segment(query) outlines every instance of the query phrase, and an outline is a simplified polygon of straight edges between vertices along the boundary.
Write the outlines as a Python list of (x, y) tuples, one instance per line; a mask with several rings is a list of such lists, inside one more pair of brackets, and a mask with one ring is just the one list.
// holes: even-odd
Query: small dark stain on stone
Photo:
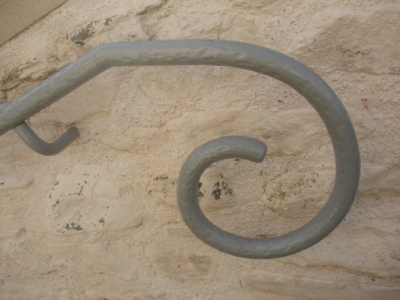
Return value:
[(214, 184), (215, 189), (212, 192), (212, 196), (213, 196), (215, 200), (219, 200), (221, 196), (222, 192), (222, 190), (218, 187), (220, 187), (220, 183), (219, 181)]
[(79, 231), (83, 229), (79, 224), (72, 223), (70, 224), (67, 223), (64, 227), (65, 229), (70, 230), (74, 230)]
[(221, 189), (218, 188), (214, 190), (213, 189), (212, 194), (215, 200), (220, 200), (221, 194)]
[(220, 200), (220, 198), (223, 193), (226, 195), (233, 195), (233, 190), (229, 188), (227, 183), (223, 181), (220, 183), (219, 181), (214, 184), (214, 188), (215, 188), (212, 192), (212, 196), (213, 196), (215, 200)]
[(222, 184), (222, 188), (225, 192), (225, 195), (233, 195), (233, 190), (229, 188), (228, 189), (228, 184), (226, 182), (222, 181), (221, 186)]
[(84, 186), (82, 185), (80, 190), (78, 194), (79, 197), (80, 195), (81, 197), (82, 193)]
[(59, 181), (56, 181), (54, 184), (54, 186), (57, 186), (59, 183)]
[(109, 26), (109, 25), (112, 21), (112, 18), (106, 18), (105, 21), (104, 25)]
[(104, 227), (105, 222), (104, 218), (101, 218), (99, 221), (99, 223), (103, 224)]
[(0, 185), (4, 185), (4, 182), (1, 182)]
[(84, 39), (85, 40), (91, 37), (95, 34), (94, 26), (93, 25), (99, 21), (93, 21), (95, 22), (91, 22), (84, 27), (79, 29), (79, 30), (74, 31), (70, 36), (70, 40), (74, 43), (82, 46), (85, 45)]
[(78, 45), (83, 46), (85, 45), (85, 42), (81, 41), (75, 41), (74, 43)]
[(53, 204), (52, 208), (54, 211), (55, 208), (60, 202), (58, 199), (55, 203), (56, 204)]
[(158, 176), (154, 178), (153, 181), (157, 181), (168, 180), (169, 179), (168, 176)]

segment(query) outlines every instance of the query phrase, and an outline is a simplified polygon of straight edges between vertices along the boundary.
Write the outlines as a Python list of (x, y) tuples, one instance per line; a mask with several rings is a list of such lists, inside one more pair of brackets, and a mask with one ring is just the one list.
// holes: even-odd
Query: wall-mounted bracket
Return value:
[(76, 127), (72, 127), (68, 129), (65, 133), (56, 140), (51, 143), (48, 143), (39, 138), (26, 122), (24, 122), (14, 127), (15, 131), (22, 140), (33, 150), (38, 153), (42, 155), (51, 156), (59, 153), (71, 144), (75, 139), (79, 137), (79, 132)]

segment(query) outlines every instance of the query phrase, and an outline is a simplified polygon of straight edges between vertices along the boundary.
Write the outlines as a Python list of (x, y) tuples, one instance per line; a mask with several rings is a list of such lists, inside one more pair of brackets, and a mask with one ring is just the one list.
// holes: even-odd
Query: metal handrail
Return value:
[[(159, 41), (103, 44), (63, 69), (23, 96), (11, 103), (7, 102), (0, 105), (0, 135), (15, 127), (21, 136), (20, 124), (28, 118), (56, 101), (108, 68), (123, 66), (209, 65), (227, 66), (250, 70), (273, 77), (289, 85), (305, 97), (318, 113), (325, 124), (334, 148), (336, 167), (336, 176), (333, 190), (327, 203), (313, 219), (298, 229), (282, 236), (262, 239), (241, 237), (224, 231), (212, 224), (202, 213), (197, 200), (197, 187), (201, 175), (208, 166), (218, 160), (229, 158), (242, 158), (258, 162), (262, 160), (266, 153), (266, 146), (261, 142), (247, 137), (225, 137), (211, 141), (198, 148), (187, 158), (180, 172), (177, 188), (178, 205), (184, 221), (196, 236), (214, 248), (233, 255), (250, 258), (274, 258), (289, 255), (309, 247), (320, 241), (338, 226), (350, 209), (357, 191), (360, 174), (360, 156), (355, 132), (348, 114), (339, 99), (323, 79), (298, 61), (276, 51), (258, 46), (238, 42), (215, 40), (184, 40), (180, 41)], [(73, 134), (69, 138), (62, 140), (59, 150), (71, 142), (77, 136)], [(33, 132), (25, 129), (23, 136), (33, 137)], [(36, 135), (27, 143), (35, 144), (39, 139)], [(49, 144), (40, 144), (46, 148)]]

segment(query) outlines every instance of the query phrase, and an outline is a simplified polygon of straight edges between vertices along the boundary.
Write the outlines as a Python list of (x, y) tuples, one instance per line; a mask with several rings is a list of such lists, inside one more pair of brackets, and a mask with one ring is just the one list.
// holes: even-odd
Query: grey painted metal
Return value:
[(24, 122), (14, 128), (19, 137), (33, 150), (38, 153), (43, 155), (50, 156), (60, 153), (62, 151), (72, 143), (79, 136), (79, 132), (76, 127), (72, 127), (68, 129), (65, 133), (56, 140), (51, 143), (45, 142), (37, 136), (33, 130), (29, 126), (29, 125)]
[[(273, 258), (291, 254), (311, 246), (325, 237), (341, 222), (349, 210), (356, 195), (360, 173), (360, 158), (356, 136), (350, 119), (343, 105), (329, 86), (314, 72), (299, 62), (281, 53), (258, 46), (238, 42), (214, 40), (185, 40), (181, 41), (159, 41), (103, 44), (52, 76), (34, 89), (12, 103), (3, 103), (0, 107), (0, 135), (6, 132), (41, 110), (50, 105), (108, 68), (123, 66), (211, 65), (227, 66), (250, 70), (273, 77), (287, 84), (304, 96), (316, 110), (325, 124), (331, 138), (335, 154), (336, 168), (335, 184), (330, 198), (319, 214), (308, 223), (297, 230), (281, 236), (267, 239), (254, 239), (239, 237), (221, 230), (210, 223), (196, 206), (197, 173), (201, 168), (193, 167), (193, 160), (186, 161), (181, 171), (178, 186), (178, 204), (185, 222), (194, 233), (206, 243), (224, 252), (243, 257), (254, 258)], [(229, 152), (230, 146), (238, 156), (244, 155), (240, 147), (232, 146), (228, 140), (222, 141), (229, 142), (225, 148)], [(216, 160), (227, 157), (216, 151), (208, 151)], [(213, 146), (219, 149), (219, 142)]]
[[(235, 256), (257, 259), (275, 258), (289, 255), (305, 249), (320, 241), (333, 230), (337, 227), (347, 213), (351, 206), (356, 192), (347, 186), (336, 183), (332, 195), (323, 209), (315, 218), (301, 228), (282, 236), (271, 238), (249, 238), (235, 235), (222, 230), (210, 222), (200, 209), (197, 196), (198, 184), (202, 173), (212, 164), (220, 160), (232, 158), (240, 158), (256, 162), (260, 162), (264, 159), (267, 149), (266, 145), (260, 141), (252, 138), (237, 136), (228, 136), (209, 141), (196, 149), (190, 154), (182, 166), (177, 185), (177, 196), (179, 208), (184, 221), (196, 236), (209, 245), (219, 250)], [(358, 176), (351, 183), (358, 185)]]

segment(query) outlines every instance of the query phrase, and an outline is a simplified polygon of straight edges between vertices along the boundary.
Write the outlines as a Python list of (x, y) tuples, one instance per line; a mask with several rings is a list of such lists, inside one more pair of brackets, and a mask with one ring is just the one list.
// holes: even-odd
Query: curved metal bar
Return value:
[[(321, 240), (328, 233), (323, 231), (335, 229), (336, 225), (332, 225), (332, 218), (336, 219), (338, 225), (340, 222), (341, 212), (333, 211), (326, 207), (319, 213), (317, 217), (301, 228), (288, 234), (272, 238), (248, 238), (229, 233), (212, 224), (202, 212), (197, 197), (198, 184), (202, 174), (210, 165), (220, 160), (232, 158), (240, 158), (260, 163), (266, 155), (267, 147), (263, 142), (252, 138), (237, 136), (228, 136), (209, 141), (196, 149), (190, 154), (182, 166), (177, 185), (177, 196), (179, 209), (185, 222), (195, 235), (207, 244), (219, 250), (235, 256), (250, 258), (275, 258), (289, 255), (302, 250)], [(320, 227), (318, 218), (331, 223), (332, 228)], [(330, 202), (338, 200), (331, 197)], [(352, 199), (346, 204), (351, 206)], [(341, 210), (345, 209), (343, 204)]]
[(65, 133), (52, 143), (48, 143), (39, 138), (35, 133), (29, 126), (29, 125), (24, 122), (14, 128), (19, 137), (33, 150), (38, 153), (43, 155), (50, 156), (60, 153), (62, 151), (72, 143), (79, 136), (79, 132), (76, 127), (72, 127), (68, 129)]
[[(281, 236), (267, 239), (242, 239), (240, 243), (233, 239), (224, 239), (226, 244), (219, 244), (214, 241), (224, 237), (214, 233), (209, 224), (202, 233), (191, 220), (189, 210), (181, 210), (185, 222), (194, 233), (210, 245), (220, 250), (234, 255), (251, 258), (273, 258), (291, 254), (311, 246), (327, 236), (343, 219), (351, 207), (357, 191), (360, 173), (360, 157), (357, 140), (350, 118), (339, 99), (323, 79), (298, 61), (276, 51), (258, 46), (237, 42), (216, 40), (184, 40), (182, 41), (158, 41), (103, 44), (52, 76), (34, 89), (12, 103), (3, 103), (0, 107), (0, 135), (6, 132), (49, 105), (58, 100), (89, 80), (110, 67), (127, 66), (205, 65), (229, 66), (253, 71), (270, 76), (287, 84), (304, 96), (320, 115), (330, 135), (335, 153), (336, 169), (335, 184), (329, 200), (317, 216), (297, 230)], [(178, 197), (179, 207), (190, 206), (193, 201), (193, 180), (183, 180), (186, 175), (186, 161), (182, 170), (178, 187)]]

